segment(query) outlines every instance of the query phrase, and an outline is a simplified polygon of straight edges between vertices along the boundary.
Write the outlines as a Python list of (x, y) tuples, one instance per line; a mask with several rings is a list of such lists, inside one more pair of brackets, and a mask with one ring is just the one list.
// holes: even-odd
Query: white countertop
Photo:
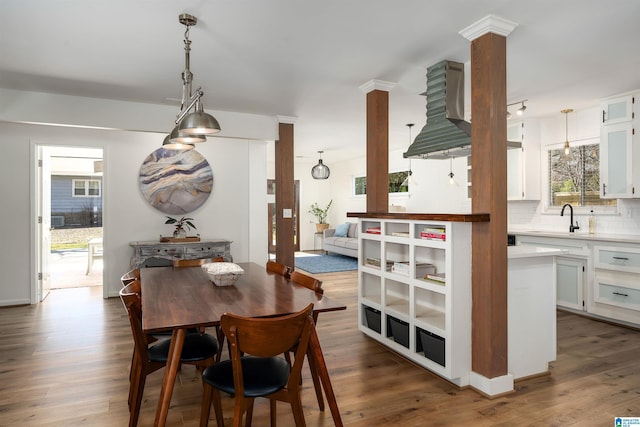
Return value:
[(568, 251), (564, 249), (560, 249), (543, 247), (539, 247), (526, 245), (520, 246), (508, 246), (508, 259), (525, 258), (552, 256), (561, 255), (567, 253)]
[(510, 229), (507, 233), (518, 235), (534, 236), (558, 238), (567, 238), (579, 240), (594, 241), (618, 242), (631, 243), (640, 243), (640, 235), (617, 234), (597, 233), (593, 234), (585, 233), (562, 231), (549, 231), (527, 230)]

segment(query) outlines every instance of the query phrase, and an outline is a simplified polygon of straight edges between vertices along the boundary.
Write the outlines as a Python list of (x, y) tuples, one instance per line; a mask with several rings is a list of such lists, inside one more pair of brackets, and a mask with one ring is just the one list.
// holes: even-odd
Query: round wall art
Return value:
[(184, 214), (189, 213), (197, 209), (208, 199), (213, 187), (213, 179), (212, 170), (206, 159), (194, 149), (188, 150), (171, 150), (163, 148), (158, 148), (145, 159), (140, 169), (139, 177), (140, 189), (145, 198), (153, 207), (166, 214)]

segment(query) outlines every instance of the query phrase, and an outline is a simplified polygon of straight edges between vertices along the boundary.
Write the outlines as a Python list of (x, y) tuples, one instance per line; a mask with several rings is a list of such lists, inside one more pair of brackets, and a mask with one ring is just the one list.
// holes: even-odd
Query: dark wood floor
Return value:
[[(316, 275), (324, 280), (325, 294), (348, 305), (348, 311), (320, 315), (318, 329), (345, 426), (447, 426), (451, 425), (556, 426), (611, 426), (615, 416), (640, 416), (640, 332), (565, 313), (558, 312), (558, 359), (551, 365), (551, 375), (519, 382), (515, 394), (490, 400), (469, 389), (461, 390), (417, 367), (366, 337), (356, 329), (356, 272)], [(101, 287), (55, 290), (42, 305), (0, 309), (0, 425), (47, 426), (123, 426), (127, 424), (128, 371), (132, 347), (131, 334), (124, 309), (119, 299), (102, 300)], [(179, 375), (169, 414), (169, 426), (198, 426), (201, 385), (194, 368), (186, 365)], [(329, 412), (319, 413), (309, 378), (304, 377), (304, 406), (307, 426), (333, 426)], [(162, 374), (160, 370), (150, 376), (145, 391), (140, 426), (152, 426)], [(254, 414), (254, 426), (268, 425), (268, 404), (258, 401)], [(292, 414), (286, 405), (278, 404), (279, 426), (293, 426)], [(224, 400), (226, 421), (230, 425), (232, 398)]]

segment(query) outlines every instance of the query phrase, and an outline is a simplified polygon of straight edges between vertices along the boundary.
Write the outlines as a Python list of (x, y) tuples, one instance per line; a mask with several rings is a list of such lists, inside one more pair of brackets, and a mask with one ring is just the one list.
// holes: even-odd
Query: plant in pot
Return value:
[(326, 229), (329, 228), (329, 224), (326, 222), (327, 216), (332, 204), (332, 199), (324, 209), (319, 206), (317, 202), (311, 205), (309, 212), (315, 216), (317, 220), (316, 227), (317, 232), (321, 232)]
[(175, 227), (173, 234), (173, 238), (185, 238), (188, 231), (192, 228), (197, 229), (193, 222), (193, 218), (185, 217), (178, 219), (171, 217), (167, 216), (167, 221), (166, 219), (165, 224), (169, 224)]

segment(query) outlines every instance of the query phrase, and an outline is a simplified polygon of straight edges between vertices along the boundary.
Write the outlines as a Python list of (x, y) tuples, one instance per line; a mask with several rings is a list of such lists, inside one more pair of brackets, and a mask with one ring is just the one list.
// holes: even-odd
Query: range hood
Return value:
[[(448, 159), (452, 157), (467, 156), (471, 154), (471, 123), (464, 120), (464, 64), (451, 61), (443, 61), (432, 66), (427, 69), (427, 90), (424, 94), (427, 99), (427, 122), (403, 156), (404, 158), (425, 159)], [(521, 144), (517, 142), (508, 142), (508, 148), (520, 148)]]

